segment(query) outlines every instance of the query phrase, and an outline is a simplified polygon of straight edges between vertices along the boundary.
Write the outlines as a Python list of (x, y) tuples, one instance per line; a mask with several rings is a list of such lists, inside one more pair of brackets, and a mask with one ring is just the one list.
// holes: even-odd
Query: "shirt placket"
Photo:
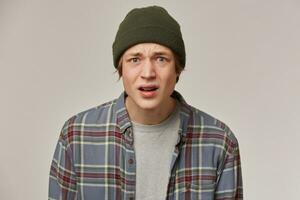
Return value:
[(174, 192), (178, 186), (176, 184), (176, 179), (175, 181), (176, 176), (175, 175), (176, 171), (176, 167), (178, 167), (178, 161), (177, 161), (179, 157), (180, 151), (182, 147), (182, 146), (186, 141), (186, 136), (182, 134), (182, 130), (180, 129), (178, 133), (179, 134), (178, 141), (175, 147), (172, 157), (172, 159), (170, 167), (169, 180), (167, 194), (166, 200), (175, 199), (177, 198), (173, 195), (177, 195)]
[(125, 169), (126, 173), (125, 175), (126, 179), (125, 188), (125, 192), (124, 196), (126, 200), (133, 200), (135, 199), (136, 181), (136, 162), (134, 149), (133, 140), (133, 132), (131, 127), (130, 127), (126, 129), (125, 134), (125, 145), (126, 149), (125, 156)]

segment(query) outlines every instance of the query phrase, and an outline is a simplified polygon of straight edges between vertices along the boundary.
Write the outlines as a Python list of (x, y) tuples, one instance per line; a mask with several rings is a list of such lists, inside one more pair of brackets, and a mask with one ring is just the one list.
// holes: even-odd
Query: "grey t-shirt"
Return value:
[(161, 123), (156, 125), (145, 125), (132, 122), (133, 126), (134, 144), (137, 165), (136, 174), (136, 200), (156, 200), (165, 199), (167, 193), (167, 189), (170, 173), (170, 167), (173, 153), (179, 136), (178, 133), (180, 120), (179, 115), (178, 102), (176, 108), (168, 118)]

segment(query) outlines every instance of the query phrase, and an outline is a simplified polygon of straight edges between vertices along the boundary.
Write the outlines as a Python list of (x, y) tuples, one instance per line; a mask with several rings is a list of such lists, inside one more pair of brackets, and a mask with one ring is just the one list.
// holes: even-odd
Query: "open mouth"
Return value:
[(155, 91), (159, 88), (155, 87), (140, 87), (139, 90), (142, 91)]
[(153, 98), (158, 95), (157, 89), (158, 91), (159, 87), (156, 85), (143, 85), (138, 88), (142, 97), (147, 98)]

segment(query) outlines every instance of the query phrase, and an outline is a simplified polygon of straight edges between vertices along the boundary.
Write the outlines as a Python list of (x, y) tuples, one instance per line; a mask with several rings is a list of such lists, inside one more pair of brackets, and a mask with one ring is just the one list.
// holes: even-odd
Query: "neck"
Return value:
[(176, 107), (176, 100), (170, 97), (170, 101), (164, 105), (160, 106), (159, 108), (153, 109), (145, 109), (137, 108), (136, 106), (132, 106), (132, 102), (127, 97), (125, 101), (125, 102), (128, 113), (131, 120), (141, 124), (150, 125), (158, 124), (160, 123), (169, 117), (169, 115), (173, 112)]

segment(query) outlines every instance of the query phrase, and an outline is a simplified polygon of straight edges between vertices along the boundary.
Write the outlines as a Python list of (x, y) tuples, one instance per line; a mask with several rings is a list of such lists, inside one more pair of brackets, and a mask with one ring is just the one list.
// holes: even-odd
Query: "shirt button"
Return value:
[(133, 162), (133, 159), (129, 159), (128, 162), (130, 165), (133, 164), (134, 160)]
[(189, 189), (191, 188), (191, 184), (190, 183), (186, 183), (186, 188)]

